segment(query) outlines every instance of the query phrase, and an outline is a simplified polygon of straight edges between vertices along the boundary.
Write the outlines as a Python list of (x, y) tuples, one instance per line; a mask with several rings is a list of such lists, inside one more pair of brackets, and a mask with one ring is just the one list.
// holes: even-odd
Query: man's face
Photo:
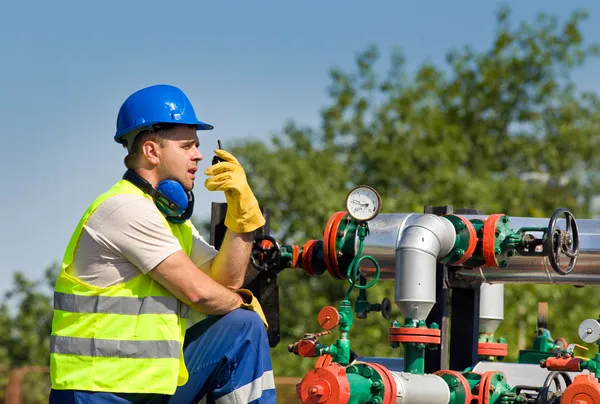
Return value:
[(165, 147), (159, 149), (159, 163), (157, 166), (160, 181), (167, 179), (175, 180), (181, 183), (186, 191), (191, 191), (194, 186), (195, 174), (197, 170), (197, 163), (202, 160), (203, 156), (198, 149), (199, 143), (195, 127), (181, 125), (170, 129), (165, 143)]

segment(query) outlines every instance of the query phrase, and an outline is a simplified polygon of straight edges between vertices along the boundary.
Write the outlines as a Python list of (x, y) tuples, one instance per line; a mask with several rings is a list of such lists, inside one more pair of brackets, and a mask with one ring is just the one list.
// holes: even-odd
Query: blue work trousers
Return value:
[(91, 392), (76, 390), (51, 390), (49, 403), (54, 404), (110, 403), (129, 404), (182, 403), (197, 404), (205, 396), (206, 403), (227, 404), (265, 404), (276, 403), (276, 396), (268, 340), (264, 325), (257, 314), (249, 310), (237, 309), (223, 316), (210, 316), (191, 327), (187, 331), (184, 346), (185, 363), (189, 372), (189, 379), (185, 385), (178, 387), (174, 395)]

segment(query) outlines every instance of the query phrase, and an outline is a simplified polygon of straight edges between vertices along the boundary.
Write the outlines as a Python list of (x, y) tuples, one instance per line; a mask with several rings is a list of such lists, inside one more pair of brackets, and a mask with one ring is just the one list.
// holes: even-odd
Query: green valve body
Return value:
[(348, 404), (379, 403), (383, 403), (385, 395), (384, 384), (381, 375), (366, 363), (360, 363), (347, 367), (347, 377), (350, 384), (350, 389), (351, 395)]

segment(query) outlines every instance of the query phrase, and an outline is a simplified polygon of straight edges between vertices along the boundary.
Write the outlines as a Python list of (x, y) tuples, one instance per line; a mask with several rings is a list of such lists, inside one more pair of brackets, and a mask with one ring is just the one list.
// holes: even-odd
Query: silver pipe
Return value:
[[(551, 267), (546, 257), (532, 257), (517, 255), (510, 258), (508, 268), (492, 268), (486, 267), (475, 269), (461, 268), (453, 275), (459, 279), (470, 281), (507, 284), (511, 283), (534, 284), (600, 285), (600, 219), (576, 219), (580, 238), (578, 262), (570, 274), (563, 276), (556, 273)], [(371, 255), (378, 261), (381, 270), (380, 279), (385, 280), (394, 280), (396, 264), (394, 257), (400, 239), (405, 228), (421, 214), (414, 213), (397, 213), (395, 214), (381, 214), (369, 222), (369, 234), (364, 241), (363, 254)], [(548, 227), (549, 218), (509, 217), (511, 226), (515, 231), (523, 227)], [(362, 260), (360, 270), (369, 280), (375, 276), (375, 268), (369, 260)], [(468, 219), (484, 219), (488, 216), (461, 215)], [(569, 258), (561, 254), (560, 261), (564, 268)], [(559, 228), (564, 229), (564, 219), (559, 219), (556, 224)]]
[[(393, 279), (395, 271), (395, 256), (397, 247), (403, 231), (406, 226), (414, 221), (420, 214), (412, 213), (406, 214), (380, 214), (372, 220), (368, 222), (369, 232), (368, 236), (364, 239), (363, 250), (363, 255), (369, 255), (376, 258), (381, 270), (380, 277), (383, 279)], [(371, 278), (375, 275), (375, 268), (370, 261), (364, 260), (361, 264), (360, 270), (368, 277)], [(358, 237), (355, 238), (355, 253), (358, 251), (359, 243)]]
[[(482, 374), (489, 371), (502, 372), (506, 378), (504, 380), (509, 386), (514, 387), (518, 385), (525, 386), (543, 386), (547, 378), (551, 372), (545, 368), (541, 368), (539, 364), (514, 363), (497, 361), (493, 362), (483, 361), (485, 362), (478, 362), (474, 367), (472, 372)], [(589, 370), (586, 369), (579, 372), (566, 371), (565, 373), (569, 375), (572, 381), (577, 376), (583, 374), (590, 374)]]
[(504, 303), (504, 284), (496, 284), (482, 283), (480, 290), (480, 323), (480, 332), (488, 334), (494, 334), (504, 319), (503, 315)]
[(402, 372), (391, 372), (393, 378), (396, 384), (397, 391), (395, 404), (420, 404), (424, 403), (431, 404), (446, 404), (450, 402), (450, 391), (446, 382), (439, 376), (431, 374), (414, 374)]
[[(455, 274), (455, 278), (470, 281), (509, 284), (558, 284), (581, 285), (600, 285), (600, 219), (576, 219), (579, 232), (579, 256), (575, 267), (569, 275), (560, 275), (553, 270), (547, 257), (532, 257), (517, 255), (510, 258), (508, 268), (493, 268), (485, 267), (474, 269), (460, 269)], [(514, 230), (524, 227), (544, 227), (548, 225), (549, 219), (520, 217), (510, 217), (510, 221)], [(569, 258), (561, 254), (560, 262), (563, 269), (568, 264)], [(564, 219), (557, 220), (557, 227), (565, 229)], [(464, 216), (469, 219), (478, 218), (477, 216)]]
[(395, 256), (396, 277), (395, 282), (395, 302), (403, 316), (416, 320), (425, 320), (435, 303), (436, 291), (436, 268), (438, 259), (448, 254), (453, 248), (456, 238), (456, 230), (450, 221), (442, 217), (431, 214), (423, 214), (415, 215), (413, 220), (402, 231)]

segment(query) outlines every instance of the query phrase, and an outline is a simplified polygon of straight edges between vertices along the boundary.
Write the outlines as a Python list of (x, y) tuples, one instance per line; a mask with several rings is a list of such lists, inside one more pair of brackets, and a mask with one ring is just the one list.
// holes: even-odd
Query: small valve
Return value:
[(358, 318), (366, 318), (369, 312), (381, 312), (381, 315), (386, 319), (390, 319), (392, 312), (392, 304), (389, 298), (385, 297), (380, 304), (372, 304), (368, 302), (365, 298), (357, 300), (355, 307), (356, 314)]
[(252, 252), (250, 258), (250, 263), (256, 271), (263, 272), (275, 270), (280, 270), (282, 258), (282, 244), (276, 239), (268, 235), (264, 235), (255, 238), (253, 241)]
[(386, 297), (386, 298), (383, 299), (381, 304), (372, 305), (374, 306), (372, 310), (375, 311), (380, 311), (382, 315), (385, 319), (389, 319), (391, 316), (392, 309), (392, 305), (390, 299)]
[(318, 333), (309, 333), (305, 334), (303, 338), (299, 341), (293, 344), (288, 345), (288, 351), (297, 355), (304, 357), (317, 357), (317, 346), (319, 343), (318, 338), (325, 335), (331, 334), (331, 330)]
[(322, 328), (326, 330), (330, 330), (334, 328), (339, 325), (340, 320), (340, 316), (338, 311), (335, 307), (331, 306), (324, 306), (320, 311), (318, 315), (318, 320), (319, 324)]

